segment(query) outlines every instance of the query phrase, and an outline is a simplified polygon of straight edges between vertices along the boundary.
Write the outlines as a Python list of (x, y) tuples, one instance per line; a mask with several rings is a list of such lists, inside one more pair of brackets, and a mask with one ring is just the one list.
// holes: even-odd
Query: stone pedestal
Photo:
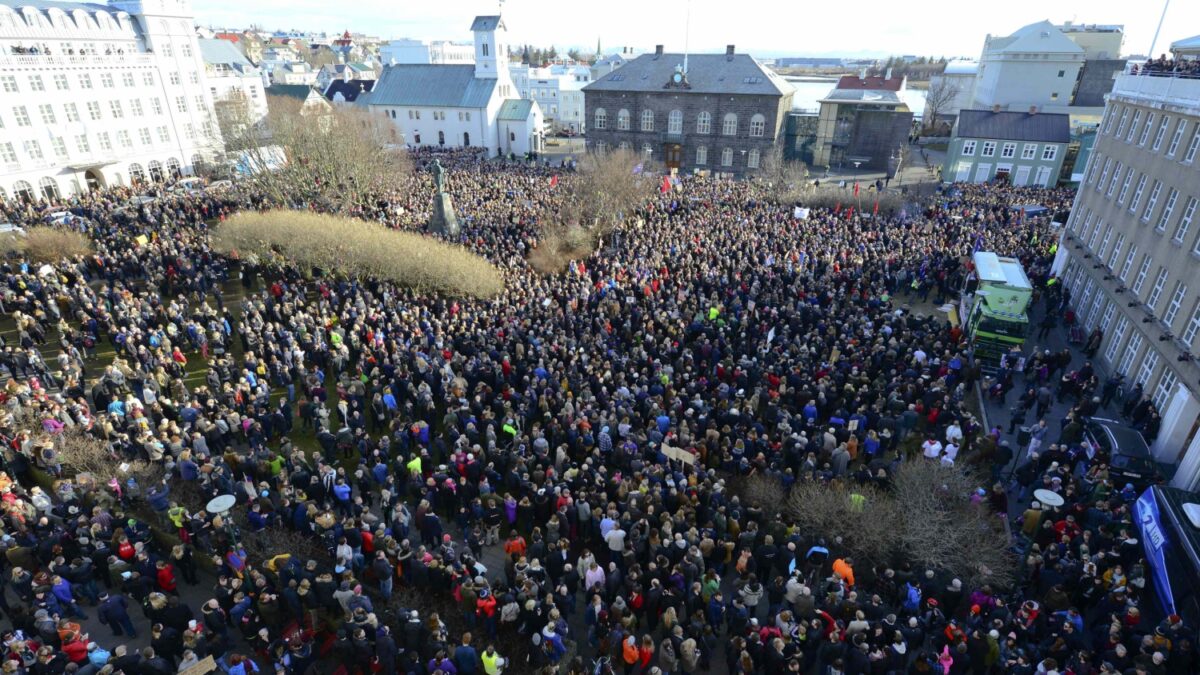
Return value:
[(439, 193), (435, 195), (433, 206), (433, 213), (430, 223), (430, 231), (434, 233), (452, 237), (459, 235), (460, 227), (449, 194)]

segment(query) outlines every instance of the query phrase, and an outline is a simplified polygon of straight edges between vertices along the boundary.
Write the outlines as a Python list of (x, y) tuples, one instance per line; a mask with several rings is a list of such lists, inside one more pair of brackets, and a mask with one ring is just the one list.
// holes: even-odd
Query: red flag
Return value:
[(879, 203), (877, 198), (874, 203), (873, 214), (877, 215), (879, 208)]
[(858, 182), (856, 181), (854, 185), (853, 193), (856, 198), (859, 194), (859, 190), (860, 188)]
[(671, 184), (670, 180), (668, 176), (664, 176), (663, 181), (661, 187), (661, 193), (665, 193), (669, 192), (671, 188)]
[(841, 210), (841, 205), (839, 201), (836, 206), (834, 210), (835, 215), (839, 214)]
[(851, 206), (847, 208), (847, 212), (846, 217), (848, 219), (852, 217), (854, 210), (854, 208), (855, 207)]
[(557, 175), (556, 175), (551, 178), (550, 183), (550, 187), (556, 187), (558, 183), (558, 179), (559, 180)]

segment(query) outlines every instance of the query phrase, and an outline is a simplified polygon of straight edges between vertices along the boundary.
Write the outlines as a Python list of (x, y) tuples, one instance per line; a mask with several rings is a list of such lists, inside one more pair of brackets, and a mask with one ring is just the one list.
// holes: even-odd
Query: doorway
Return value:
[(671, 169), (676, 169), (680, 168), (682, 155), (682, 146), (679, 144), (664, 144), (663, 149), (664, 164)]
[(85, 173), (85, 180), (87, 188), (89, 192), (101, 190), (105, 188), (105, 182), (102, 173), (95, 169), (88, 169)]

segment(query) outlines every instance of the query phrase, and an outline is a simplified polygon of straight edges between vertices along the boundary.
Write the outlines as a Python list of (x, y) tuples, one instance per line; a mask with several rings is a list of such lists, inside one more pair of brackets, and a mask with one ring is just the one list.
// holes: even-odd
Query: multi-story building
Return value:
[(111, 0), (106, 4), (89, 4), (0, 0), (0, 169), (0, 187), (8, 198), (54, 197), (114, 185), (163, 180), (187, 172), (220, 150), (220, 136), (215, 120), (212, 95), (195, 33), (191, 0)]
[(892, 78), (890, 71), (887, 77), (860, 77), (851, 75), (841, 77), (835, 87), (820, 102), (814, 160), (814, 166), (845, 168), (852, 166), (873, 171), (884, 171), (891, 177), (899, 167), (901, 151), (906, 143), (913, 122), (913, 114), (900, 96), (905, 87), (905, 79), (901, 77)]
[(1039, 113), (1035, 108), (1027, 112), (1001, 111), (997, 105), (992, 111), (960, 110), (947, 151), (942, 172), (944, 181), (980, 183), (1001, 180), (1019, 186), (1034, 185), (1048, 187), (1056, 185), (1060, 177), (1070, 138), (1069, 116), (1061, 113)]
[(923, 120), (927, 127), (940, 122), (952, 122), (961, 110), (970, 108), (972, 103), (975, 78), (979, 67), (978, 63), (972, 60), (955, 60), (948, 62), (943, 72), (930, 77), (929, 92), (938, 96), (940, 105), (935, 112), (927, 102)]
[(1097, 357), (1104, 370), (1125, 375), (1127, 385), (1141, 384), (1161, 419), (1152, 448), (1159, 463), (1179, 464), (1173, 482), (1177, 487), (1196, 490), (1200, 482), (1200, 370), (1192, 355), (1200, 349), (1200, 236), (1200, 79), (1129, 73), (1120, 75), (1108, 100), (1054, 267), (1071, 291), (1071, 304), (1087, 332), (1099, 328), (1104, 335)]
[(628, 148), (672, 169), (710, 171), (725, 174), (740, 174), (756, 171), (781, 137), (786, 114), (791, 107), (794, 90), (791, 85), (748, 55), (735, 53), (731, 44), (724, 54), (697, 54), (665, 53), (659, 44), (654, 53), (641, 55), (583, 88), (588, 119), (588, 149)]
[(582, 89), (591, 79), (591, 70), (586, 66), (558, 65), (546, 67), (535, 67), (519, 64), (509, 64), (509, 74), (521, 97), (536, 101), (541, 109), (550, 132), (568, 131), (581, 134), (585, 129), (584, 97)]
[(1004, 110), (1024, 111), (1033, 106), (1045, 112), (1067, 112), (1075, 85), (1085, 61), (1085, 50), (1047, 20), (1025, 26), (1008, 36), (987, 36), (978, 65), (971, 109), (989, 109), (998, 104)]
[(379, 57), (382, 65), (413, 64), (473, 64), (476, 55), (473, 43), (464, 43), (441, 40), (429, 42), (405, 38), (394, 40), (379, 48)]
[(257, 123), (266, 117), (268, 108), (260, 71), (242, 54), (232, 42), (222, 39), (199, 39), (198, 44), (205, 66), (206, 82), (220, 118), (222, 105), (231, 105), (237, 107), (241, 115), (243, 110), (250, 123)]

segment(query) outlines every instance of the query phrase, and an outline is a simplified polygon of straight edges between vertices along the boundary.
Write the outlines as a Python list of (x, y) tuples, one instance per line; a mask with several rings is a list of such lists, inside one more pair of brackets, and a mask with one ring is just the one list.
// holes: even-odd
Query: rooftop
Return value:
[(375, 84), (375, 80), (365, 80), (355, 79), (348, 81), (338, 79), (331, 82), (324, 93), (326, 99), (333, 101), (338, 94), (341, 94), (343, 100), (347, 102), (355, 102), (361, 94), (371, 92)]
[(498, 113), (497, 120), (512, 121), (518, 121), (522, 122), (527, 120), (535, 104), (534, 101), (527, 99), (507, 99), (503, 103)]
[(883, 90), (896, 92), (903, 89), (905, 81), (904, 77), (885, 78), (881, 76), (861, 77), (853, 75), (845, 75), (840, 78), (836, 86), (837, 90)]
[(869, 105), (906, 105), (896, 91), (886, 90), (873, 90), (863, 89), (859, 90), (835, 88), (818, 102), (854, 102)]
[(1070, 115), (1058, 113), (1033, 113), (1009, 111), (973, 110), (962, 110), (959, 114), (955, 132), (955, 137), (1058, 143), (1068, 143), (1070, 139)]
[(504, 27), (501, 16), (497, 15), (481, 15), (475, 17), (470, 30), (473, 31), (490, 31), (494, 30), (498, 27)]
[(693, 54), (688, 56), (687, 89), (666, 89), (677, 67), (684, 65), (685, 57), (683, 53), (642, 54), (585, 86), (584, 91), (652, 92), (671, 91), (685, 93), (716, 94), (767, 95), (779, 96), (793, 94), (794, 88), (772, 71), (764, 67), (747, 54)]
[(1004, 54), (1025, 53), (1049, 53), (1083, 55), (1085, 50), (1065, 35), (1049, 21), (1040, 21), (1023, 27), (1006, 37), (990, 37), (985, 44), (985, 51)]
[(432, 106), (466, 108), (482, 108), (486, 106), (497, 83), (496, 79), (475, 78), (475, 65), (411, 64), (386, 65), (372, 92), (370, 101), (372, 105), (409, 106)]

